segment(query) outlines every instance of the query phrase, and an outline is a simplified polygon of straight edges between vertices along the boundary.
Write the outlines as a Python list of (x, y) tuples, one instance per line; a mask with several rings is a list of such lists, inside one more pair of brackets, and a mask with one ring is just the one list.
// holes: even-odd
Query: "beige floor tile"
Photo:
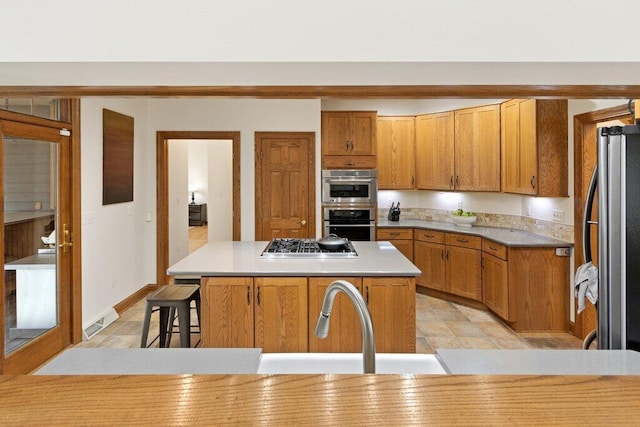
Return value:
[(431, 354), (435, 353), (434, 349), (430, 346), (425, 338), (421, 337), (416, 339), (416, 353), (426, 353)]
[(426, 339), (427, 343), (434, 349), (444, 348), (449, 349), (461, 349), (465, 348), (458, 338), (453, 337), (430, 337)]
[(456, 334), (448, 327), (446, 322), (442, 321), (436, 322), (421, 323), (419, 326), (420, 331), (424, 332), (423, 336), (428, 337), (456, 337)]
[(499, 349), (498, 345), (489, 337), (458, 337), (463, 346), (467, 349)]
[(518, 335), (513, 331), (499, 322), (497, 321), (489, 321), (485, 322), (478, 322), (473, 324), (477, 326), (488, 336), (491, 337), (510, 339), (519, 339)]
[(473, 323), (468, 321), (445, 321), (447, 327), (453, 332), (455, 336), (462, 337), (486, 337), (486, 335), (480, 327)]
[(532, 347), (523, 340), (517, 337), (513, 338), (499, 338), (493, 337), (492, 340), (500, 349), (528, 349)]
[(450, 310), (434, 309), (433, 312), (436, 318), (443, 321), (464, 321), (469, 322), (469, 319), (461, 312), (457, 310)]

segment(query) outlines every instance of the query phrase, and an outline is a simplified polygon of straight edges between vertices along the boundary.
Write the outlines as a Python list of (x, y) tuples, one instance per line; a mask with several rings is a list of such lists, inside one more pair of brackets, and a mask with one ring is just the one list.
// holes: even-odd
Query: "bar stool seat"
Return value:
[(191, 328), (190, 321), (190, 313), (191, 301), (195, 301), (198, 320), (198, 324), (200, 324), (200, 302), (199, 285), (168, 285), (160, 288), (155, 292), (146, 298), (147, 303), (146, 307), (141, 340), (141, 348), (147, 347), (147, 340), (152, 312), (158, 310), (160, 314), (159, 327), (159, 347), (166, 348), (169, 344), (172, 327), (169, 321), (170, 317), (170, 313), (177, 309), (178, 317), (178, 323), (180, 338), (180, 347), (185, 348), (190, 348), (190, 342)]

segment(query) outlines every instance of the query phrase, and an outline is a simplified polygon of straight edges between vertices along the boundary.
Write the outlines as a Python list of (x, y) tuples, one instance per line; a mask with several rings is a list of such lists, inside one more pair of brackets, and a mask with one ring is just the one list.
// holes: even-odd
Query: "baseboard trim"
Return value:
[(115, 311), (120, 314), (132, 306), (140, 300), (145, 297), (151, 292), (157, 289), (159, 287), (155, 284), (148, 284), (120, 302), (114, 306)]

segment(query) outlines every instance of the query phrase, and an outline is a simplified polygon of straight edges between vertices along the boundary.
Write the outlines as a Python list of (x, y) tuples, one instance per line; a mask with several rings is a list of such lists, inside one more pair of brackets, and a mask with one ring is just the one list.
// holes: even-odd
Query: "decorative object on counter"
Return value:
[(399, 201), (395, 207), (393, 201), (392, 204), (389, 210), (387, 218), (390, 221), (399, 221), (401, 211), (400, 208), (400, 203)]
[(465, 211), (461, 209), (456, 209), (458, 210), (452, 212), (452, 217), (453, 221), (457, 226), (466, 227), (471, 227), (477, 220), (477, 215), (473, 212)]
[(348, 243), (348, 239), (340, 237), (337, 235), (332, 233), (323, 238), (317, 239), (317, 243), (320, 248), (330, 251), (336, 251), (345, 247)]

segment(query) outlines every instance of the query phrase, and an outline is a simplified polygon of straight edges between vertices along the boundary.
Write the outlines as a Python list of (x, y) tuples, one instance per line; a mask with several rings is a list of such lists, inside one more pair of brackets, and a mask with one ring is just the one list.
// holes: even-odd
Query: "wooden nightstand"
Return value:
[(207, 224), (207, 203), (203, 204), (189, 204), (189, 226), (201, 226)]

